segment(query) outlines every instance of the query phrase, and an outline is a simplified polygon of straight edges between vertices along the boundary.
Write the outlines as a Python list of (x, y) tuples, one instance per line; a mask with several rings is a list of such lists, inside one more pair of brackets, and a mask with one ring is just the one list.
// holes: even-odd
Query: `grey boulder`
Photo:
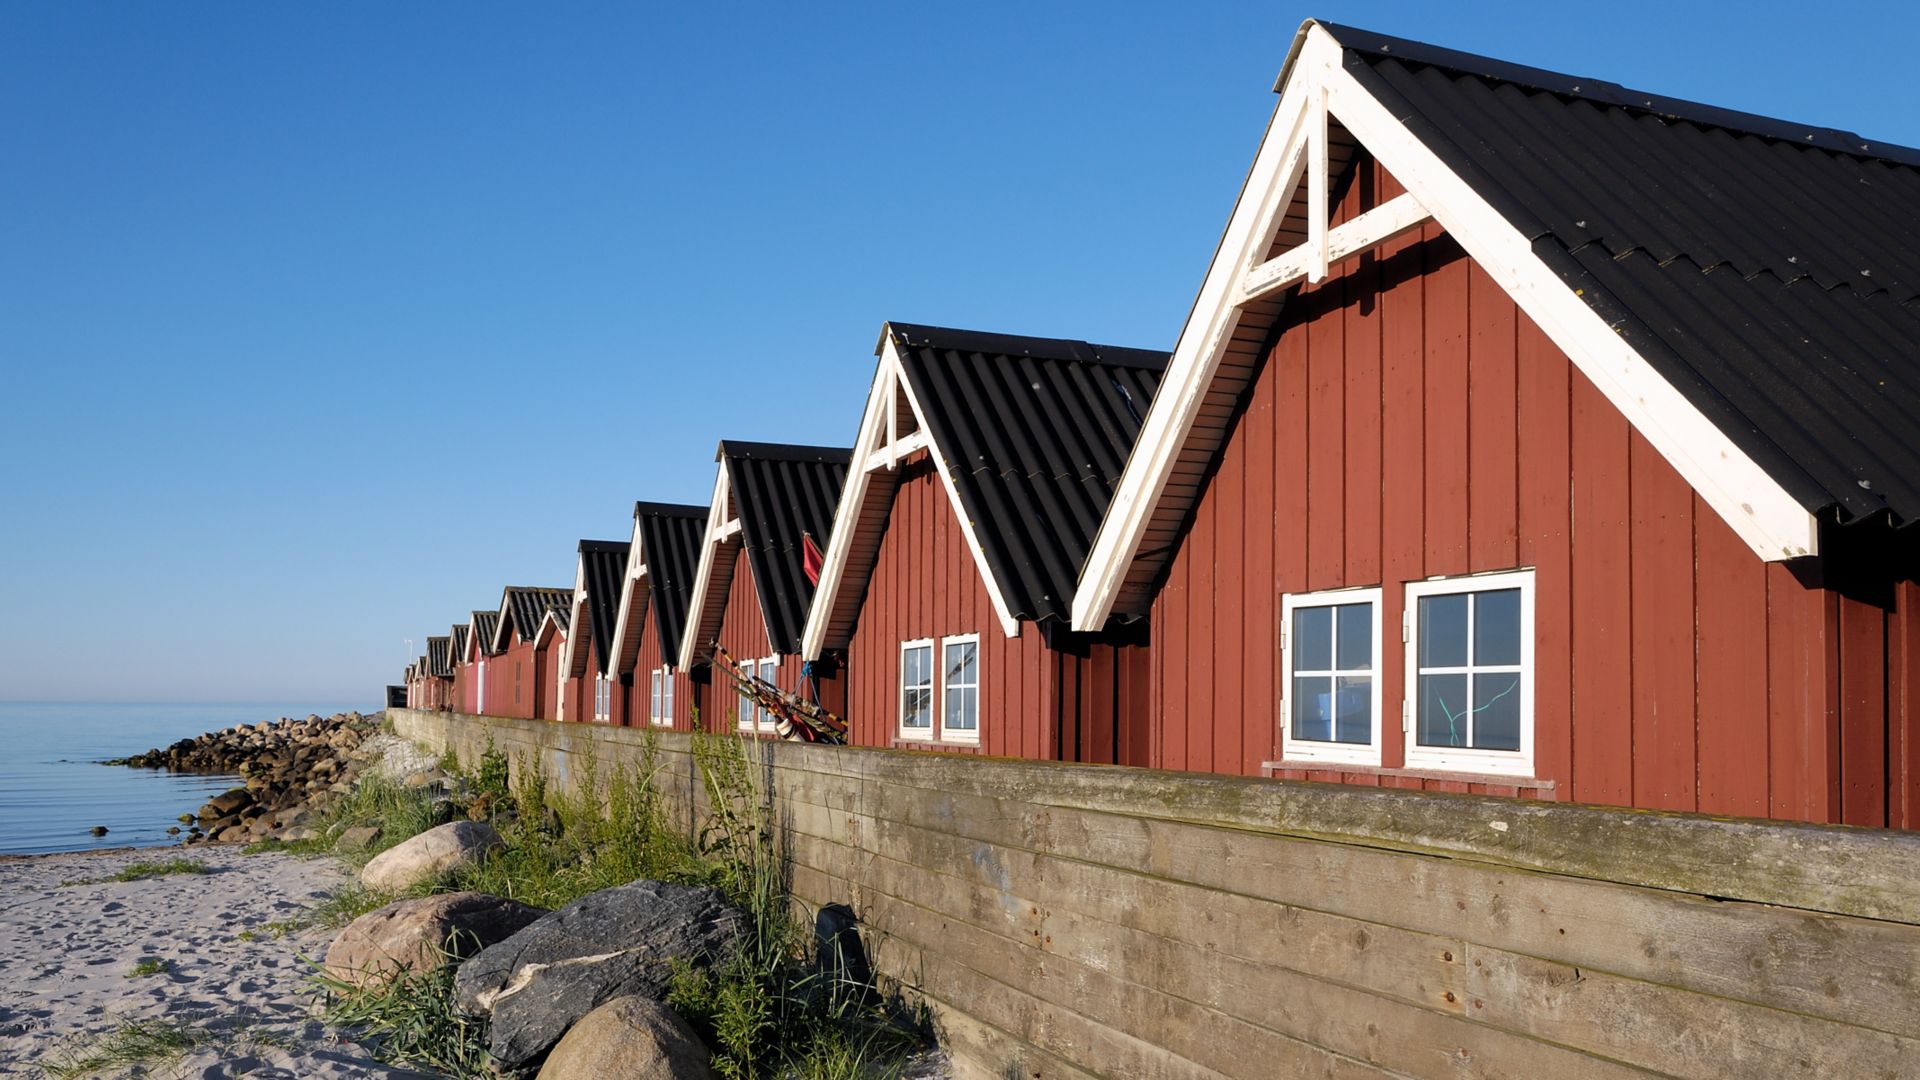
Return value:
[(546, 914), (546, 910), (480, 892), (458, 892), (395, 902), (356, 918), (328, 947), (324, 964), (328, 976), (358, 987), (386, 981), (400, 974), (430, 971), (449, 960), (458, 961), (503, 940)]
[(455, 1005), (470, 1015), (491, 1015), (491, 1053), (509, 1068), (523, 1068), (540, 1059), (577, 1020), (613, 999), (634, 994), (657, 1000), (666, 996), (673, 960), (706, 967), (732, 950), (743, 931), (742, 916), (714, 889), (640, 880), (594, 893), (539, 919), (508, 939), (481, 951), (456, 970)]
[(476, 864), (501, 842), (497, 834), (488, 824), (469, 821), (457, 821), (427, 830), (377, 855), (361, 870), (361, 882), (370, 888), (399, 892), (457, 869)]
[(588, 1013), (572, 1026), (550, 1053), (536, 1080), (602, 1080), (609, 1077), (644, 1078), (648, 1080), (707, 1080), (713, 1076), (709, 1051), (681, 1017), (660, 1002), (641, 996), (628, 996), (612, 1000)]

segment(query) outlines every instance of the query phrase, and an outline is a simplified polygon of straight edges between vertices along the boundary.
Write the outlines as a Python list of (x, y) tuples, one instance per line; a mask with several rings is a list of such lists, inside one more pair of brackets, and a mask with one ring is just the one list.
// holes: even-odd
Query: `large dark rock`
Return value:
[(674, 959), (706, 967), (733, 949), (743, 929), (742, 917), (715, 889), (642, 881), (596, 892), (546, 916), (462, 964), (456, 972), (455, 1001), (462, 1012), (491, 1016), (491, 1053), (510, 1069), (535, 1064), (579, 1018), (613, 999), (634, 994), (660, 1000), (666, 993)]
[(403, 972), (427, 972), (446, 962), (462, 960), (505, 939), (545, 915), (548, 911), (480, 892), (458, 892), (395, 902), (352, 921), (329, 946), (324, 962), (328, 976), (359, 986), (386, 981)]

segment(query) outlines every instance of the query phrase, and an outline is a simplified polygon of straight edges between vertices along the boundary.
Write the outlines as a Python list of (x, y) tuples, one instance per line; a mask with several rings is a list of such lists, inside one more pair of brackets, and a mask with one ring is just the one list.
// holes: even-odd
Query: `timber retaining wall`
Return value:
[[(926, 997), (964, 1077), (1385, 1077), (1920, 1077), (1920, 834), (1616, 810), (1496, 798), (768, 741), (754, 745), (774, 793), (801, 901), (847, 903), (861, 916), (877, 968)], [(490, 742), (521, 766), (537, 760), (553, 784), (571, 785), (588, 750), (601, 766), (640, 763), (650, 736), (642, 730), (388, 709), (400, 733), (474, 764)], [(652, 735), (660, 786), (691, 825), (703, 803), (686, 734)]]

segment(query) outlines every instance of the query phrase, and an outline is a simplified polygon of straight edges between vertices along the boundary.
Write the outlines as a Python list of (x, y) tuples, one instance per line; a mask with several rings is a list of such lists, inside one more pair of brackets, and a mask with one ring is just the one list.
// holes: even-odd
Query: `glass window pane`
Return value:
[(1336, 660), (1337, 670), (1371, 670), (1372, 603), (1342, 605), (1333, 610), (1337, 613)]
[(977, 644), (972, 642), (947, 643), (945, 650), (946, 686), (977, 684)]
[(1416, 737), (1419, 745), (1430, 746), (1457, 747), (1467, 745), (1469, 722), (1467, 699), (1469, 677), (1464, 674), (1420, 675), (1416, 723)]
[(1521, 661), (1520, 621), (1520, 589), (1506, 589), (1475, 594), (1474, 629), (1474, 664), (1479, 665), (1518, 665)]
[(1291, 738), (1314, 741), (1335, 741), (1333, 679), (1325, 676), (1295, 677), (1292, 686), (1292, 727)]
[(1301, 607), (1294, 610), (1291, 644), (1293, 670), (1298, 671), (1330, 670), (1331, 666), (1331, 609), (1324, 607)]
[(1372, 679), (1368, 676), (1350, 676), (1338, 678), (1335, 696), (1335, 741), (1365, 745), (1372, 741)]
[(1476, 748), (1517, 751), (1519, 747), (1521, 702), (1519, 688), (1520, 676), (1516, 673), (1481, 673), (1474, 675), (1473, 744)]
[(970, 688), (948, 690), (945, 699), (944, 725), (948, 730), (963, 731), (970, 731), (975, 728), (977, 721), (977, 690)]
[(1447, 594), (1419, 598), (1419, 666), (1424, 667), (1440, 667), (1463, 666), (1467, 665), (1467, 616), (1469, 597), (1464, 594)]
[(923, 688), (908, 689), (905, 695), (904, 725), (909, 728), (923, 729), (931, 727), (931, 692)]
[(772, 685), (777, 685), (777, 661), (767, 660), (759, 663), (759, 678)]

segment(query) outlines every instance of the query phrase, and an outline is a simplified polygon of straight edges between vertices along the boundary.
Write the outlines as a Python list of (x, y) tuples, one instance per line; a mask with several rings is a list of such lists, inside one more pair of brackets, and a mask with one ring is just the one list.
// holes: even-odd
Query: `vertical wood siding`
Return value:
[[(1041, 626), (1025, 622), (1018, 637), (1006, 638), (947, 495), (927, 454), (921, 453), (901, 464), (899, 481), (847, 655), (845, 690), (850, 742), (866, 746), (927, 745), (898, 739), (901, 642), (973, 634), (979, 637), (980, 753), (1035, 759), (1144, 763), (1151, 757), (1151, 738), (1146, 718), (1152, 706), (1150, 649), (1064, 635), (1053, 648)], [(928, 745), (929, 749), (974, 752), (971, 744)]]
[[(1896, 587), (1897, 602), (1848, 598), (1797, 567), (1762, 563), (1454, 241), (1432, 223), (1300, 289), (1290, 301), (1152, 610), (1156, 718), (1146, 741), (1156, 766), (1254, 775), (1279, 756), (1279, 610), (1284, 593), (1383, 584), (1383, 773), (1280, 767), (1276, 776), (1545, 797), (1603, 804), (1867, 824), (1914, 824), (1920, 805), (1920, 736), (1911, 719), (1920, 691), (1920, 595), (1909, 579)], [(1405, 581), (1521, 567), (1536, 568), (1535, 759), (1544, 788), (1401, 774), (1406, 742), (1398, 722), (1405, 673), (1398, 632)], [(1391, 177), (1366, 163), (1337, 206), (1336, 224), (1402, 191)], [(877, 575), (875, 593), (884, 609), (893, 581)]]
[[(718, 640), (737, 662), (757, 661), (773, 654), (752, 571), (743, 547), (736, 550), (733, 580), (725, 601)], [(738, 731), (738, 698), (726, 679), (711, 670), (701, 672), (704, 681), (696, 681), (702, 728), (711, 731)], [(797, 654), (778, 654), (776, 684), (782, 689), (808, 696), (803, 677), (804, 663)], [(841, 677), (819, 680), (820, 704), (838, 714), (845, 714), (845, 679)], [(686, 708), (676, 699), (676, 713)], [(705, 655), (705, 648), (699, 648), (695, 655)]]

